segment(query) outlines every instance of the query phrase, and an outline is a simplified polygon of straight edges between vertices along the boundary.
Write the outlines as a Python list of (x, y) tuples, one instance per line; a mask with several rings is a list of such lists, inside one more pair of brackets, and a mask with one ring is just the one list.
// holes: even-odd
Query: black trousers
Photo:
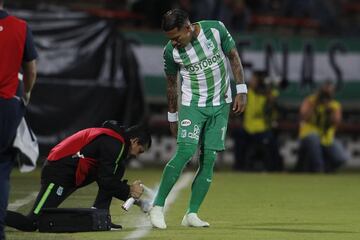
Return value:
[[(16, 212), (11, 211), (7, 211), (7, 215), (5, 221), (6, 225), (17, 229), (23, 231), (36, 231), (38, 227), (37, 228), (37, 223), (42, 210), (45, 208), (56, 208), (68, 197), (79, 188), (77, 187), (65, 187), (55, 183), (43, 183), (41, 187), (40, 191), (36, 199), (33, 207), (31, 211), (26, 216)], [(119, 197), (99, 188), (96, 198), (94, 202), (93, 207), (100, 209), (109, 209), (111, 204), (112, 198), (116, 197), (120, 199)]]
[(6, 215), (6, 211), (8, 203), (8, 199), (10, 186), (10, 180), (9, 180), (12, 167), (16, 153), (12, 147), (12, 143), (16, 133), (17, 128), (25, 112), (25, 107), (23, 103), (18, 100), (14, 98), (9, 99), (5, 99), (0, 97), (0, 240), (5, 239), (4, 228), (4, 220)]

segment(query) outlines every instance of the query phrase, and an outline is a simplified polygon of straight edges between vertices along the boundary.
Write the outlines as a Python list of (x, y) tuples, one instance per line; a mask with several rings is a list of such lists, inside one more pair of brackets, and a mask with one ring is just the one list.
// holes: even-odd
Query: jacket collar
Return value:
[(0, 19), (6, 18), (8, 15), (8, 14), (5, 10), (1, 9), (0, 10)]

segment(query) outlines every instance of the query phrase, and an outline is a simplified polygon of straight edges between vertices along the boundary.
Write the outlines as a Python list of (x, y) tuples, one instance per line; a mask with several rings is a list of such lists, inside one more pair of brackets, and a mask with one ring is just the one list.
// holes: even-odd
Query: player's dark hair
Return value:
[(125, 134), (131, 139), (137, 138), (140, 144), (146, 148), (147, 149), (149, 149), (151, 146), (152, 141), (151, 136), (149, 131), (146, 127), (139, 125), (135, 125), (125, 129)]
[(189, 20), (189, 16), (188, 13), (180, 9), (174, 9), (166, 12), (163, 16), (162, 20), (161, 27), (163, 31), (169, 31), (175, 28), (181, 29)]

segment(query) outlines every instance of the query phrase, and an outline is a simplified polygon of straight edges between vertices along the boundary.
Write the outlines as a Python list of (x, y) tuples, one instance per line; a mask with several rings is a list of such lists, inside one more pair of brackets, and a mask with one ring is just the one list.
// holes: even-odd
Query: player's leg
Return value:
[(227, 128), (229, 112), (230, 108), (229, 104), (217, 107), (214, 107), (207, 109), (209, 118), (204, 127), (202, 135), (202, 146), (200, 158), (200, 165), (193, 183), (190, 201), (188, 210), (181, 225), (199, 227), (206, 227), (210, 225), (197, 217), (197, 213), (201, 205), (204, 200), (209, 189), (212, 181), (214, 164), (217, 156), (217, 151), (221, 151), (225, 149), (225, 137)]
[(210, 226), (208, 222), (203, 221), (198, 218), (197, 213), (210, 187), (212, 180), (213, 172), (213, 168), (215, 163), (217, 152), (213, 150), (203, 149), (202, 147), (199, 159), (199, 168), (197, 172), (196, 176), (192, 184), (191, 191), (191, 196), (190, 200), (189, 207), (186, 214), (183, 219), (182, 224), (183, 226), (206, 227)]
[(207, 117), (203, 115), (198, 108), (186, 106), (181, 106), (179, 113), (179, 120), (177, 142), (177, 147), (176, 152), (172, 159), (168, 163), (164, 169), (162, 177), (157, 196), (155, 198), (154, 205), (159, 206), (164, 206), (166, 197), (176, 182), (185, 165), (191, 158), (195, 154), (200, 136), (200, 132)]
[(173, 157), (165, 167), (163, 173), (158, 192), (154, 201), (154, 207), (150, 211), (150, 220), (154, 227), (161, 228), (166, 228), (163, 213), (163, 208), (166, 198), (179, 177), (186, 164), (192, 157), (195, 154), (200, 135), (200, 131), (206, 119), (204, 115), (200, 112), (198, 108), (183, 106), (181, 106), (179, 113), (179, 120), (177, 142), (178, 142), (176, 152)]
[(165, 167), (163, 173), (161, 181), (158, 192), (154, 201), (154, 205), (159, 206), (164, 206), (166, 198), (174, 185), (178, 179), (182, 171), (186, 164), (191, 158), (195, 153), (198, 145), (193, 144), (179, 143), (177, 147), (176, 153), (172, 159), (168, 163)]
[(191, 187), (192, 191), (190, 202), (188, 210), (188, 213), (197, 213), (210, 187), (212, 181), (214, 164), (217, 156), (217, 152), (213, 150), (205, 149), (202, 146), (199, 161), (199, 167), (195, 178), (193, 182)]
[(194, 154), (197, 148), (197, 145), (193, 144), (179, 143), (177, 149), (176, 153), (172, 159), (169, 162), (164, 169), (161, 181), (158, 192), (155, 198), (153, 207), (150, 211), (150, 219), (153, 226), (162, 229), (166, 228), (163, 212), (163, 208), (166, 199), (169, 193), (174, 185), (178, 179), (182, 171), (186, 164), (191, 158)]

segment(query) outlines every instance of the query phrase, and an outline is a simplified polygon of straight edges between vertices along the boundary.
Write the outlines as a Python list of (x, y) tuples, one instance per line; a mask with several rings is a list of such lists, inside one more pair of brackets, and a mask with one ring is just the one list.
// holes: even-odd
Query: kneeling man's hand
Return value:
[(130, 186), (130, 196), (136, 199), (140, 198), (144, 190), (144, 188), (143, 188), (141, 183), (143, 183), (139, 180), (137, 180), (133, 182)]

